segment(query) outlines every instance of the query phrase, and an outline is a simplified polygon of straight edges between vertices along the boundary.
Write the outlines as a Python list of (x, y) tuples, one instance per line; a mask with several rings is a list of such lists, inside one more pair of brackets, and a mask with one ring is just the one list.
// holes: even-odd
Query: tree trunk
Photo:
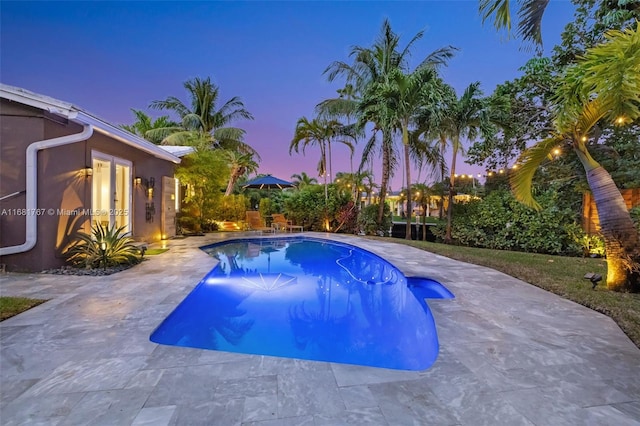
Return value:
[(611, 290), (640, 292), (639, 274), (637, 268), (634, 274), (632, 267), (632, 262), (636, 263), (634, 267), (638, 268), (640, 259), (639, 236), (621, 194), (610, 175), (606, 170), (600, 167), (587, 171), (587, 179), (595, 201), (600, 224), (600, 231), (605, 241), (607, 261), (607, 288)]
[(233, 191), (235, 184), (239, 178), (244, 172), (243, 168), (234, 167), (231, 172), (231, 173), (227, 188), (224, 195), (226, 197), (230, 195)]
[(390, 166), (391, 146), (390, 135), (386, 130), (383, 134), (383, 142), (382, 149), (383, 153), (382, 164), (382, 175), (380, 193), (379, 201), (378, 216), (377, 220), (378, 226), (381, 226), (383, 222), (384, 210), (384, 206), (388, 184), (390, 177)]
[(324, 146), (324, 142), (321, 142), (321, 155), (322, 169), (324, 180), (325, 205), (327, 203), (328, 199), (327, 173), (327, 169), (326, 150)]
[[(441, 161), (440, 178), (440, 182), (444, 182), (445, 176), (445, 169), (446, 165), (444, 161), (444, 157), (446, 150), (446, 145), (447, 145), (445, 136), (442, 134), (440, 134), (440, 149), (441, 157), (442, 163)], [(439, 213), (439, 219), (442, 220), (444, 215), (444, 188), (440, 185), (441, 190), (440, 190)]]
[(405, 161), (406, 176), (407, 188), (407, 213), (405, 239), (407, 240), (411, 240), (412, 203), (411, 183), (410, 164), (409, 148), (408, 133), (408, 125), (404, 125), (403, 129), (404, 161)]
[(329, 183), (333, 182), (334, 177), (332, 171), (332, 159), (331, 142), (332, 141), (328, 140), (327, 145), (328, 164), (329, 172)]
[(453, 152), (449, 183), (448, 205), (447, 208), (447, 219), (446, 232), (444, 242), (448, 244), (452, 243), (452, 226), (453, 204), (454, 195), (455, 177), (455, 173), (457, 152), (458, 144), (454, 140), (453, 148)]

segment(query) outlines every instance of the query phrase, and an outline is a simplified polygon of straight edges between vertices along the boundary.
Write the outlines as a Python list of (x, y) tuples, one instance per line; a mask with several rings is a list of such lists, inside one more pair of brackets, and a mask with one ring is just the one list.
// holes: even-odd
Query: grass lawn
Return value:
[(0, 297), (0, 321), (4, 320), (34, 307), (46, 301), (41, 299), (32, 299), (20, 297)]
[(583, 278), (586, 273), (594, 272), (606, 277), (606, 262), (601, 259), (566, 257), (508, 251), (463, 247), (428, 242), (394, 239), (394, 242), (405, 244), (454, 259), (470, 263), (489, 267), (549, 291), (611, 317), (639, 348), (640, 346), (640, 294), (623, 293), (608, 291), (602, 280), (594, 291), (590, 282)]

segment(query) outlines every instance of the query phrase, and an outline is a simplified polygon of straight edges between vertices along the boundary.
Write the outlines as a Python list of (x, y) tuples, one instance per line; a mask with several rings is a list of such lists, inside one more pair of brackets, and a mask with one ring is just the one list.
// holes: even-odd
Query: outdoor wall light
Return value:
[(142, 182), (142, 178), (140, 177), (135, 177), (134, 180), (134, 184), (140, 186)]
[(87, 166), (88, 167), (83, 168), (82, 171), (82, 172), (85, 177), (89, 177), (93, 175), (93, 170), (92, 168)]

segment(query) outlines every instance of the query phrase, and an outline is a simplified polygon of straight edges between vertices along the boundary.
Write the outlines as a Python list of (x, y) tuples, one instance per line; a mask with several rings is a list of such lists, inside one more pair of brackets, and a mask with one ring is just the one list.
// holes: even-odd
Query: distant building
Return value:
[[(389, 206), (393, 215), (404, 217), (406, 210), (406, 202), (401, 191), (392, 191), (387, 194), (385, 201)], [(446, 211), (448, 204), (448, 194), (441, 198), (438, 194), (429, 197), (430, 202), (427, 206), (426, 211), (426, 216), (437, 217), (439, 214), (440, 203), (444, 203), (444, 211)], [(366, 193), (361, 194), (361, 207), (377, 203), (379, 199), (379, 193), (372, 192), (371, 197)], [(463, 203), (479, 197), (467, 194), (458, 194), (454, 196), (454, 203)], [(412, 205), (413, 216), (424, 216), (423, 208), (414, 201)]]

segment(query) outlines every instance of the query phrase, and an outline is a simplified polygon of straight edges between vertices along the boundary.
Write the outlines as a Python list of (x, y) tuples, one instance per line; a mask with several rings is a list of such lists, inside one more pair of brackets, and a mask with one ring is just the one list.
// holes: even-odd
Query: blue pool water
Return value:
[(367, 251), (350, 245), (319, 239), (298, 237), (243, 240), (232, 240), (202, 248), (220, 262), (171, 313), (151, 335), (151, 341), (162, 344), (235, 352), (353, 364), (405, 370), (423, 370), (432, 365), (438, 355), (438, 341), (433, 317), (424, 298), (452, 298), (452, 294), (438, 282), (427, 278), (407, 277), (387, 261)]

